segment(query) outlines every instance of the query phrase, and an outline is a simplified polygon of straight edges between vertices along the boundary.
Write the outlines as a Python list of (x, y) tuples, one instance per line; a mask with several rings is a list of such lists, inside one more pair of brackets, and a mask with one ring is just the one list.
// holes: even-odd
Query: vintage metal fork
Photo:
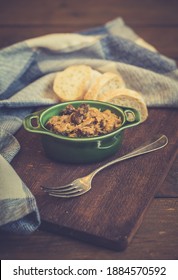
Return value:
[(65, 198), (69, 198), (78, 196), (83, 194), (87, 192), (91, 189), (91, 182), (94, 176), (100, 171), (109, 166), (124, 160), (144, 154), (154, 151), (155, 151), (167, 145), (168, 141), (167, 136), (163, 135), (160, 137), (155, 141), (140, 147), (125, 155), (105, 164), (101, 166), (86, 176), (81, 178), (79, 178), (68, 184), (63, 186), (61, 186), (54, 188), (47, 187), (41, 186), (42, 190), (48, 193), (49, 195), (57, 197)]

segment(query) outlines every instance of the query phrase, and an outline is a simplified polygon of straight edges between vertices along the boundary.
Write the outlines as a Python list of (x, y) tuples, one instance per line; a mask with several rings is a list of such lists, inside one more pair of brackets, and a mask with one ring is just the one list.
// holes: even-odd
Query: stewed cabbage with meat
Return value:
[(110, 111), (109, 109), (102, 111), (94, 107), (91, 107), (87, 104), (81, 104), (77, 109), (71, 105), (67, 105), (65, 109), (59, 114), (61, 115), (51, 117), (45, 125), (47, 129), (57, 134), (58, 134), (70, 137), (92, 137), (104, 135), (109, 133), (117, 129), (122, 125), (122, 121), (120, 117)]

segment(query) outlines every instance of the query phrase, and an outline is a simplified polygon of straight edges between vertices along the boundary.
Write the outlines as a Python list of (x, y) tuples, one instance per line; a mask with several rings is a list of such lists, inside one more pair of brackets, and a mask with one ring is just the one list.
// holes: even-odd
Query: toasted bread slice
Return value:
[(83, 97), (86, 92), (88, 88), (89, 81), (91, 77), (92, 73), (91, 74), (92, 70), (91, 67), (86, 65), (73, 65), (75, 66), (70, 66), (65, 69), (65, 70), (58, 73), (57, 74), (54, 80), (53, 87), (53, 89), (57, 96), (59, 97), (60, 101), (66, 101), (83, 99)]
[(91, 86), (85, 95), (84, 94), (84, 99), (89, 100), (97, 100), (101, 98), (101, 97), (104, 93), (114, 89), (119, 88), (125, 87), (125, 84), (123, 78), (118, 74), (117, 74), (110, 72), (106, 72), (97, 78), (93, 84)]
[(84, 97), (88, 91), (95, 83), (98, 78), (102, 76), (102, 74), (96, 70), (92, 69), (91, 68), (90, 79), (88, 81), (88, 86), (87, 84), (86, 90), (84, 94)]
[(105, 93), (101, 96), (99, 100), (102, 101), (107, 102), (120, 106), (133, 108), (137, 110), (140, 113), (141, 121), (142, 122), (146, 120), (148, 116), (148, 112), (146, 104), (141, 94), (133, 90), (131, 90), (127, 88), (121, 88), (123, 89), (118, 89), (111, 91), (109, 91)]

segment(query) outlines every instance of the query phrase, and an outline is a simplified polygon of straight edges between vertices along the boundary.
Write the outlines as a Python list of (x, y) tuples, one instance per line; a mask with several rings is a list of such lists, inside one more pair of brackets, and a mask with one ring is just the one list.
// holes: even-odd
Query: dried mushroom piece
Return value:
[(75, 108), (75, 107), (70, 104), (66, 106), (66, 108), (62, 111), (62, 115), (69, 115), (73, 113), (73, 111), (74, 113), (76, 109)]

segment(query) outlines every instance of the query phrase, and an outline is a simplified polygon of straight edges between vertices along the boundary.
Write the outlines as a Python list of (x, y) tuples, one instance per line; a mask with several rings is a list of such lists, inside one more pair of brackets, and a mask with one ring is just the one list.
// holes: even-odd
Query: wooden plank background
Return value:
[[(72, 1), (66, 0), (40, 0), (36, 1), (18, 0), (0, 0), (0, 7), (1, 14), (0, 19), (0, 48), (2, 48), (22, 40), (50, 33), (63, 32), (75, 32), (83, 29), (100, 25), (119, 16), (144, 39), (155, 46), (160, 52), (178, 61), (178, 1), (174, 0), (167, 1), (163, 0), (100, 0), (80, 1), (76, 0)], [(111, 251), (93, 246), (77, 241), (40, 230), (28, 237), (22, 236), (22, 237), (0, 234), (0, 239), (1, 247), (0, 254), (1, 258), (10, 259), (23, 259), (27, 258), (38, 259), (52, 259), (56, 258), (61, 259), (167, 259), (178, 259), (178, 198), (178, 157), (176, 151), (174, 160), (166, 178), (146, 214), (142, 224), (127, 250), (121, 253)], [(19, 163), (15, 162), (14, 167), (18, 169)], [(17, 139), (21, 135), (17, 133)], [(175, 121), (178, 121), (177, 116)]]

